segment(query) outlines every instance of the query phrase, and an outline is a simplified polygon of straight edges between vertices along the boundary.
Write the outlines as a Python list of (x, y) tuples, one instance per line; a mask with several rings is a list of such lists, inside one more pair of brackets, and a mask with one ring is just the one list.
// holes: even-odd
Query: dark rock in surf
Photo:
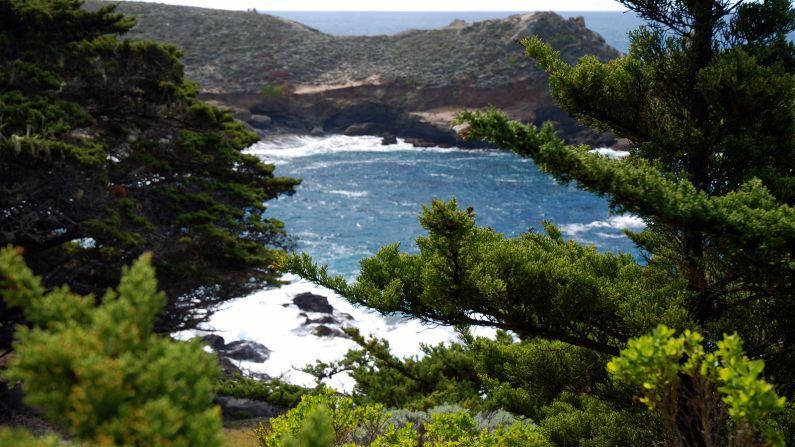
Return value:
[(300, 310), (307, 312), (312, 312), (332, 314), (334, 309), (329, 303), (327, 298), (323, 296), (314, 294), (310, 292), (305, 292), (294, 296), (293, 298), (293, 302)]

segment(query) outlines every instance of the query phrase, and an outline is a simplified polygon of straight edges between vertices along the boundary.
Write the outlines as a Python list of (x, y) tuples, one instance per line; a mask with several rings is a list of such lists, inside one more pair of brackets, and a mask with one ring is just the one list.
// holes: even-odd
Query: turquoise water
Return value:
[[(405, 251), (416, 251), (414, 240), (423, 233), (417, 219), (422, 207), (435, 198), (445, 200), (456, 198), (462, 208), (473, 206), (479, 225), (488, 226), (508, 236), (518, 236), (531, 228), (539, 230), (544, 219), (560, 226), (566, 237), (594, 246), (599, 250), (637, 252), (621, 230), (644, 228), (640, 219), (626, 216), (611, 216), (605, 199), (569, 186), (561, 186), (539, 171), (531, 161), (503, 151), (477, 151), (453, 149), (418, 149), (405, 144), (383, 147), (377, 137), (292, 137), (260, 143), (250, 151), (277, 165), (277, 174), (303, 178), (303, 183), (294, 196), (268, 202), (268, 214), (285, 222), (288, 232), (297, 239), (299, 250), (307, 252), (318, 262), (329, 265), (331, 271), (352, 278), (359, 269), (359, 259), (372, 255), (383, 245), (398, 242)], [(510, 12), (279, 12), (275, 14), (335, 35), (395, 34), (410, 28), (439, 28), (458, 18), (469, 22), (505, 17), (514, 13)], [(565, 16), (584, 15), (587, 26), (602, 34), (609, 44), (624, 52), (628, 46), (626, 32), (642, 23), (635, 15), (612, 12), (568, 12)]]
[(517, 236), (533, 228), (539, 231), (541, 221), (548, 220), (560, 226), (566, 236), (606, 251), (633, 251), (632, 243), (622, 234), (622, 228), (640, 229), (644, 226), (639, 219), (623, 216), (609, 216), (607, 200), (571, 187), (557, 184), (530, 161), (508, 152), (492, 150), (428, 149), (414, 148), (407, 144), (381, 146), (378, 137), (294, 137), (283, 140), (260, 143), (252, 148), (251, 152), (277, 165), (277, 174), (299, 177), (304, 181), (294, 196), (268, 202), (268, 214), (284, 221), (289, 232), (298, 238), (298, 249), (312, 255), (315, 260), (329, 265), (333, 272), (352, 277), (358, 270), (360, 258), (373, 255), (381, 245), (399, 242), (404, 250), (415, 251), (414, 240), (423, 233), (417, 218), (423, 206), (435, 198), (445, 200), (456, 198), (462, 209), (472, 205), (477, 215), (476, 220), (480, 226), (488, 226), (508, 236)]

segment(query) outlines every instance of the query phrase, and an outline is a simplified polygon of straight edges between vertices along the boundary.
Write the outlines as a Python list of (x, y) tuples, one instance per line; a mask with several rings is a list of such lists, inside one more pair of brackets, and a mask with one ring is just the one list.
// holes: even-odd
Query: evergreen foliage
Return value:
[(119, 289), (107, 291), (99, 307), (92, 296), (79, 296), (62, 286), (48, 292), (24, 264), (20, 250), (0, 249), (0, 295), (8, 305), (21, 308), (33, 327), (21, 327), (16, 331), (15, 356), (4, 378), (22, 382), (28, 402), (41, 407), (53, 422), (65, 425), (77, 438), (99, 446), (215, 446), (220, 445), (219, 433), (221, 420), (219, 409), (212, 406), (213, 386), (217, 370), (214, 359), (205, 353), (198, 343), (181, 343), (153, 333), (152, 329), (157, 313), (162, 310), (166, 300), (163, 292), (158, 292), (149, 256), (145, 255), (122, 273)]
[[(555, 225), (543, 222), (544, 230), (509, 239), (475, 223), (473, 210), (460, 210), (455, 202), (434, 201), (419, 218), (428, 235), (417, 239), (419, 254), (402, 253), (397, 245), (384, 247), (373, 257), (362, 261), (360, 274), (354, 284), (330, 275), (304, 255), (289, 258), (290, 269), (358, 303), (387, 314), (406, 313), (435, 324), (488, 326), (509, 331), (517, 340), (482, 341), (479, 350), (468, 347), (480, 386), (491, 399), (503, 393), (504, 402), (523, 402), (518, 408), (536, 418), (555, 413), (549, 423), (568, 428), (554, 441), (561, 445), (641, 445), (665, 440), (674, 445), (708, 445), (712, 421), (700, 420), (692, 408), (698, 398), (686, 371), (676, 371), (678, 404), (667, 438), (661, 429), (665, 415), (630, 421), (640, 408), (632, 395), (644, 395), (643, 389), (610, 379), (604, 366), (633, 340), (653, 331), (660, 324), (703, 336), (698, 342), (722, 381), (733, 377), (751, 387), (761, 370), (755, 360), (765, 359), (765, 380), (790, 400), (795, 392), (795, 300), (793, 283), (795, 243), (795, 64), (795, 46), (785, 38), (795, 27), (795, 9), (788, 0), (733, 1), (723, 0), (621, 0), (651, 24), (632, 33), (630, 53), (607, 64), (588, 56), (572, 67), (537, 36), (521, 41), (529, 55), (548, 73), (555, 102), (582, 122), (630, 140), (632, 151), (623, 161), (605, 158), (584, 147), (566, 146), (550, 125), (539, 128), (511, 121), (498, 111), (468, 111), (458, 118), (469, 126), (462, 132), (469, 139), (484, 139), (528, 157), (557, 180), (608, 197), (615, 212), (639, 214), (647, 224), (645, 231), (628, 234), (643, 252), (643, 263), (626, 254), (605, 254), (564, 239)], [(603, 443), (604, 415), (615, 414), (627, 437)], [(720, 398), (728, 382), (709, 388), (709, 398), (722, 413), (736, 412), (733, 401)], [(790, 412), (779, 426), (789, 444), (795, 441)], [(379, 364), (403, 375), (413, 361), (391, 361)], [(726, 437), (738, 424), (724, 420), (718, 431)], [(364, 347), (375, 358), (387, 358), (379, 347)], [(667, 361), (687, 363), (685, 352)], [(761, 385), (754, 399), (768, 399)], [(395, 379), (382, 384), (379, 391), (400, 381)], [(767, 442), (753, 436), (749, 444)], [(489, 352), (487, 363), (476, 360)], [(390, 377), (379, 370), (372, 375)]]
[(232, 379), (219, 381), (215, 387), (215, 394), (220, 395), (263, 401), (282, 408), (294, 408), (300, 401), (302, 396), (309, 393), (311, 390), (300, 386), (291, 384), (278, 379), (274, 379), (263, 381), (239, 376)]
[[(93, 11), (82, 10), (79, 0), (0, 0), (0, 244), (25, 247), (25, 259), (47, 288), (67, 283), (76, 293), (101, 295), (106, 288), (118, 285), (120, 268), (149, 250), (162, 288), (169, 300), (157, 328), (168, 332), (197, 326), (219, 303), (279, 281), (275, 262), (284, 247), (290, 247), (281, 222), (263, 216), (266, 201), (292, 191), (298, 180), (273, 176), (273, 168), (240, 151), (258, 139), (227, 112), (198, 101), (198, 85), (184, 79), (179, 50), (173, 46), (144, 41), (121, 40), (119, 36), (131, 28), (135, 22), (116, 13), (112, 4)], [(2, 308), (0, 348), (7, 349), (11, 331), (20, 317)]]

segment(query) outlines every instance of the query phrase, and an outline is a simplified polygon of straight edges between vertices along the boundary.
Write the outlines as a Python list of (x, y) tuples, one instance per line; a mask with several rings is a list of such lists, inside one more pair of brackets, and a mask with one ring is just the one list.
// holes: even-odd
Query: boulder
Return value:
[(381, 145), (385, 145), (383, 146), (397, 144), (397, 137), (393, 134), (383, 134), (382, 137)]
[(261, 129), (271, 126), (273, 122), (272, 118), (266, 115), (256, 114), (252, 114), (250, 118), (246, 121), (253, 127)]
[(277, 416), (283, 412), (282, 409), (266, 402), (228, 396), (217, 396), (213, 402), (221, 407), (223, 418), (229, 420), (238, 420), (258, 418), (272, 418)]
[(300, 310), (307, 312), (313, 312), (330, 314), (333, 313), (333, 308), (329, 303), (326, 297), (309, 292), (306, 292), (293, 296), (293, 302)]
[(241, 340), (227, 344), (222, 351), (223, 355), (229, 358), (237, 360), (259, 363), (265, 362), (270, 357), (270, 349), (261, 344), (251, 341), (245, 340)]

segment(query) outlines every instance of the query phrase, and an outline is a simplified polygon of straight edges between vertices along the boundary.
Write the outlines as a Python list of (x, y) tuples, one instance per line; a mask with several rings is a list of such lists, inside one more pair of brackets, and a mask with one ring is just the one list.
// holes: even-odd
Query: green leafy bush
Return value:
[(205, 353), (198, 343), (183, 343), (153, 333), (152, 328), (156, 317), (165, 304), (165, 296), (157, 291), (149, 256), (143, 256), (128, 269), (124, 268), (118, 290), (108, 290), (98, 307), (93, 296), (78, 296), (64, 287), (46, 291), (25, 265), (19, 250), (0, 249), (0, 294), (9, 306), (21, 307), (32, 327), (19, 327), (14, 345), (17, 354), (4, 376), (8, 379), (22, 382), (28, 402), (43, 408), (50, 419), (63, 425), (79, 439), (101, 446), (220, 446), (219, 432), (221, 421), (219, 409), (212, 406), (213, 385), (218, 370), (213, 358)]
[(772, 385), (759, 377), (764, 368), (763, 360), (749, 360), (743, 353), (742, 342), (737, 335), (725, 335), (722, 341), (714, 342), (714, 352), (705, 352), (705, 339), (699, 333), (686, 330), (676, 338), (674, 330), (661, 324), (649, 335), (632, 339), (618, 357), (609, 362), (607, 368), (618, 379), (637, 386), (641, 393), (641, 400), (649, 409), (658, 411), (674, 439), (680, 439), (677, 424), (680, 408), (687, 407), (699, 419), (690, 422), (704, 431), (707, 445), (723, 445), (730, 440), (736, 445), (751, 445), (765, 437), (774, 445), (785, 445), (781, 434), (771, 425), (769, 416), (784, 409), (786, 399), (777, 395)]

